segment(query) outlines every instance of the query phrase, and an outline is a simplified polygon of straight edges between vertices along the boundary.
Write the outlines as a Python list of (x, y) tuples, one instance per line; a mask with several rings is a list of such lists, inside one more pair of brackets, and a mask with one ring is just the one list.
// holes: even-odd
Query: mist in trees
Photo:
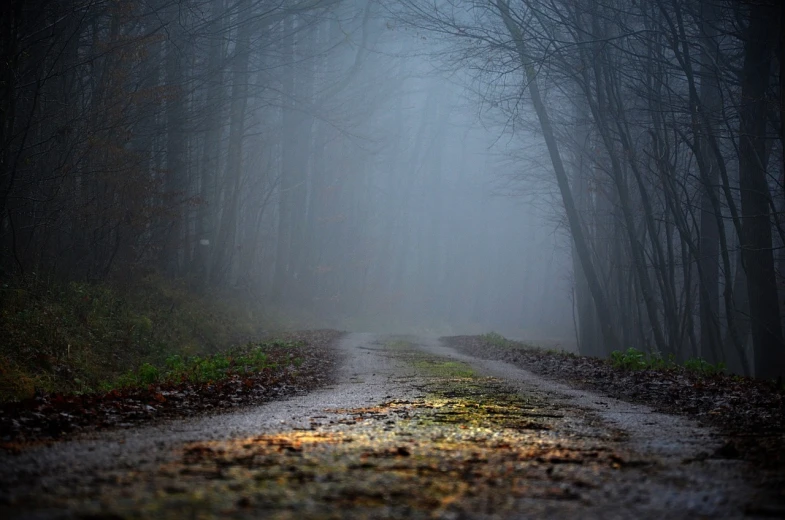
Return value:
[(0, 276), (125, 281), (152, 272), (183, 281), (204, 294), (227, 289), (306, 326), (443, 334), (494, 330), (527, 339), (551, 338), (597, 357), (627, 347), (724, 363), (735, 372), (777, 378), (785, 367), (782, 284), (785, 262), (782, 99), (785, 85), (783, 8), (775, 1), (671, 0), (632, 2), (617, 0), (34, 0), (13, 0), (1, 6), (3, 75), (0, 79)]

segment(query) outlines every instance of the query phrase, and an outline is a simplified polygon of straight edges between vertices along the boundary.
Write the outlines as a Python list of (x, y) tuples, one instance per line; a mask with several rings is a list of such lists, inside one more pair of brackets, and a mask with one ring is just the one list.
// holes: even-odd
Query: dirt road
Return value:
[(745, 483), (745, 462), (715, 456), (723, 441), (717, 434), (682, 419), (561, 385), (504, 363), (480, 360), (456, 353), (433, 338), (348, 334), (338, 346), (344, 359), (334, 384), (318, 391), (234, 413), (121, 431), (0, 456), (0, 518), (490, 518), (726, 518), (755, 517), (757, 492)]

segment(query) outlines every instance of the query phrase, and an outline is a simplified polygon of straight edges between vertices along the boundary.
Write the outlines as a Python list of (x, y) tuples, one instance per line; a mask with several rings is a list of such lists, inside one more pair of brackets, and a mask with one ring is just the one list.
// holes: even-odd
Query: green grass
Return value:
[(441, 378), (472, 378), (476, 376), (475, 371), (468, 364), (460, 362), (440, 360), (428, 357), (424, 357), (413, 362), (414, 366), (421, 370), (430, 376)]
[(131, 372), (140, 381), (152, 381), (167, 374), (174, 355), (189, 361), (200, 360), (193, 372), (204, 378), (220, 373), (226, 362), (212, 357), (233, 345), (243, 344), (260, 336), (266, 324), (256, 307), (231, 295), (211, 293), (203, 296), (191, 291), (185, 283), (168, 280), (156, 275), (148, 275), (126, 285), (79, 282), (64, 283), (33, 278), (5, 281), (0, 290), (0, 402), (31, 397), (36, 390), (61, 393), (87, 393), (100, 390), (122, 378), (131, 381)]
[[(615, 351), (611, 353), (610, 360), (611, 364), (616, 368), (628, 370), (637, 370), (654, 369), (665, 370), (679, 367), (672, 354), (665, 358), (658, 354), (645, 353), (634, 348), (630, 348), (625, 351)], [(682, 366), (686, 371), (706, 376), (719, 374), (724, 372), (726, 368), (725, 364), (721, 362), (715, 365), (699, 358), (690, 358), (685, 361)]]
[(396, 350), (412, 350), (412, 345), (409, 341), (403, 340), (393, 340), (385, 343), (385, 346), (391, 349)]
[[(145, 387), (153, 384), (204, 383), (219, 381), (233, 374), (251, 374), (266, 369), (276, 369), (279, 365), (270, 358), (270, 351), (274, 349), (299, 347), (302, 343), (273, 340), (268, 342), (251, 343), (241, 348), (236, 347), (228, 351), (205, 356), (183, 356), (176, 354), (169, 356), (161, 367), (148, 363), (144, 363), (136, 369), (131, 370), (110, 381), (104, 382), (101, 386), (101, 392), (116, 389)], [(302, 359), (297, 357), (286, 358), (286, 365), (300, 366)]]

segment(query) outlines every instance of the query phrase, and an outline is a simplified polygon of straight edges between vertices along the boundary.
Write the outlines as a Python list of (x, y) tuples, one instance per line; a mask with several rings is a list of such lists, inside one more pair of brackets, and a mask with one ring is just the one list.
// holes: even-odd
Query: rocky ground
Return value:
[[(540, 367), (530, 370), (524, 359), (497, 360), (502, 354), (471, 340), (350, 334), (333, 344), (333, 358), (342, 360), (331, 383), (310, 392), (235, 411), (110, 431), (45, 446), (24, 447), (0, 456), (0, 516), (11, 518), (330, 518), (708, 518), (777, 517), (785, 514), (771, 481), (750, 478), (759, 467), (757, 460), (731, 451), (729, 430), (616, 398), (598, 388), (577, 388), (569, 376), (554, 382)], [(770, 479), (780, 475), (776, 465), (767, 469)]]

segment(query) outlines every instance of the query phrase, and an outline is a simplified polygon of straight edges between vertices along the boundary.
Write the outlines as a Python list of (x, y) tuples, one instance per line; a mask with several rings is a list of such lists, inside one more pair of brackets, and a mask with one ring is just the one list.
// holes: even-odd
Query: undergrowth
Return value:
[(538, 346), (518, 341), (510, 340), (506, 338), (502, 335), (496, 332), (489, 332), (480, 336), (485, 342), (497, 347), (506, 348), (520, 348), (535, 349), (555, 355), (574, 357), (574, 353), (565, 350), (549, 348), (545, 348)]
[[(716, 375), (725, 372), (727, 366), (723, 362), (712, 364), (702, 358), (689, 358), (683, 364), (679, 364), (673, 355), (664, 357), (656, 353), (646, 353), (634, 348), (629, 348), (625, 351), (613, 351), (610, 355), (609, 363), (615, 368), (626, 370), (644, 370), (648, 369), (659, 370), (666, 370), (682, 367), (688, 372), (706, 376)], [(486, 343), (498, 347), (506, 348), (518, 346), (522, 347), (535, 348), (522, 343), (510, 340), (495, 332), (489, 332), (481, 336)], [(551, 353), (571, 356), (572, 354), (559, 351), (544, 350)]]
[[(676, 368), (680, 366), (676, 361), (673, 355), (664, 357), (656, 353), (646, 353), (634, 348), (629, 348), (625, 351), (613, 351), (610, 356), (610, 363), (616, 368), (630, 370), (636, 370), (655, 369), (664, 370)], [(712, 364), (701, 358), (689, 358), (681, 366), (689, 372), (707, 376), (716, 375), (724, 372), (726, 368), (725, 364), (721, 362), (716, 364)]]
[(194, 373), (210, 374), (221, 370), (221, 360), (211, 356), (232, 345), (241, 344), (259, 337), (262, 331), (262, 319), (252, 306), (231, 297), (212, 294), (201, 296), (189, 290), (185, 283), (168, 280), (157, 275), (149, 275), (124, 285), (80, 282), (61, 283), (32, 277), (7, 281), (0, 287), (0, 402), (30, 397), (37, 391), (61, 393), (87, 393), (100, 390), (115, 381), (129, 381), (135, 377), (145, 380), (168, 373), (169, 367), (177, 365), (176, 356), (180, 356), (184, 363), (195, 363)]
[[(175, 384), (183, 382), (196, 383), (204, 383), (218, 381), (234, 374), (247, 375), (266, 369), (276, 369), (280, 364), (271, 360), (269, 355), (270, 349), (293, 348), (303, 346), (303, 342), (276, 340), (266, 342), (250, 343), (243, 347), (235, 347), (227, 351), (205, 356), (184, 356), (177, 354), (170, 355), (161, 367), (148, 363), (144, 363), (136, 369), (130, 370), (113, 380), (104, 382), (101, 386), (101, 391), (125, 388), (142, 387), (155, 384)], [(302, 363), (302, 358), (290, 356), (284, 364), (298, 366)]]
[(658, 354), (651, 354), (645, 353), (634, 348), (630, 348), (625, 351), (613, 351), (610, 355), (610, 363), (616, 368), (629, 370), (660, 369), (674, 368), (676, 365), (675, 358), (671, 355), (666, 358), (664, 358)]

